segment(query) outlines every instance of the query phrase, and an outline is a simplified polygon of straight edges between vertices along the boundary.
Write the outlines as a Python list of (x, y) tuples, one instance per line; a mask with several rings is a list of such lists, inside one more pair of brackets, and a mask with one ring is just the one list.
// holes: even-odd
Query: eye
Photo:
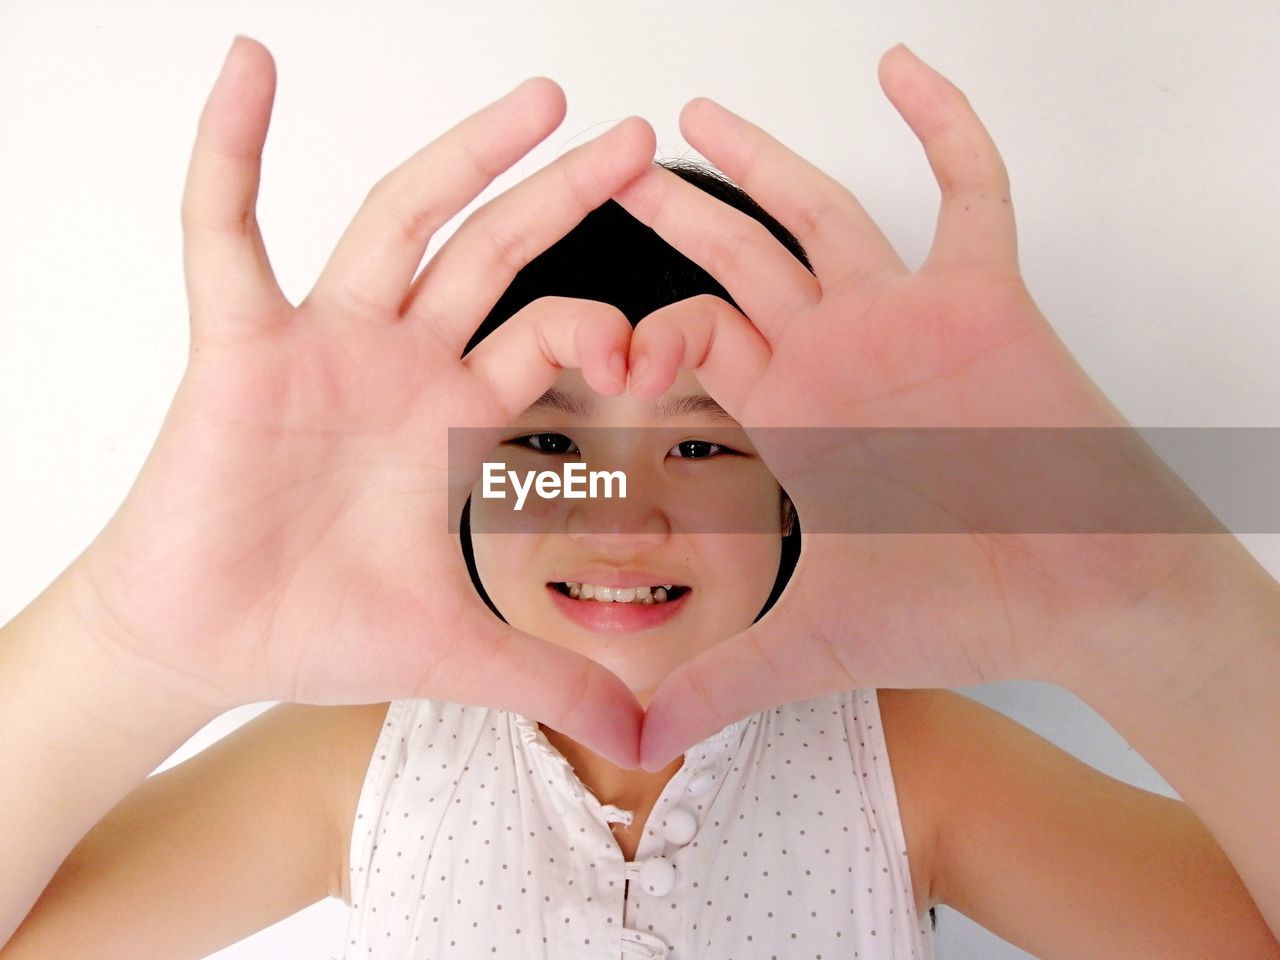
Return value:
[(580, 453), (573, 441), (565, 435), (554, 433), (541, 433), (510, 439), (507, 443), (519, 446), (525, 446), (539, 452), (555, 455), (570, 455)]
[(728, 453), (735, 452), (724, 446), (708, 441), (694, 439), (680, 442), (668, 451), (669, 456), (673, 455), (683, 459), (707, 459), (723, 452)]

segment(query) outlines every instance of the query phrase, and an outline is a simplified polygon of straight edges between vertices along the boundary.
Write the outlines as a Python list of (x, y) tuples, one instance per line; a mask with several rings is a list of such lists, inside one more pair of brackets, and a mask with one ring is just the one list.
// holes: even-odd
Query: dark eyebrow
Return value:
[[(737, 425), (736, 419), (711, 397), (705, 394), (697, 394), (663, 398), (652, 407), (656, 419), (668, 419), (680, 416), (704, 416), (711, 419)], [(571, 394), (553, 388), (548, 390), (529, 407), (528, 411), (539, 409), (559, 410), (570, 415), (586, 418), (590, 416), (594, 404), (582, 401)]]
[(590, 415), (591, 406), (583, 403), (572, 395), (554, 388), (550, 388), (529, 407), (526, 412), (542, 409), (558, 410), (571, 415), (586, 418)]
[(655, 416), (659, 419), (675, 418), (682, 415), (700, 416), (737, 425), (737, 421), (713, 398), (705, 394), (697, 394), (666, 398), (658, 402), (654, 408)]

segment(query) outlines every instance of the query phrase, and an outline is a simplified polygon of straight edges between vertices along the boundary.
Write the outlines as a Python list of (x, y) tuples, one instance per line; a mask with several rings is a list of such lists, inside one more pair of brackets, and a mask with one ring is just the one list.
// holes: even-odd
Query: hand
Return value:
[[(154, 447), (120, 510), (75, 564), (78, 611), (118, 664), (196, 698), (223, 707), (272, 699), (334, 705), (419, 696), (498, 706), (539, 718), (611, 757), (634, 764), (642, 710), (624, 683), (598, 663), (501, 624), (477, 596), (448, 523), (448, 428), (504, 428), (551, 385), (561, 367), (581, 367), (588, 384), (606, 395), (622, 392), (631, 327), (621, 312), (604, 304), (554, 297), (533, 303), (460, 360), (469, 337), (522, 265), (554, 242), (652, 160), (655, 134), (644, 120), (629, 119), (569, 153), (474, 212), (413, 280), (431, 235), (562, 121), (564, 93), (547, 78), (530, 79), (444, 134), (375, 184), (303, 303), (292, 307), (275, 283), (255, 218), (260, 162), (274, 95), (274, 61), (262, 45), (242, 38), (234, 43), (200, 120), (182, 207), (191, 332), (189, 364)], [(478, 479), (485, 453), (479, 444), (467, 485)]]
[(696, 298), (659, 310), (638, 324), (631, 342), (631, 392), (646, 400), (666, 390), (679, 369), (693, 369), (704, 388), (738, 419), (795, 504), (804, 533), (801, 558), (786, 591), (765, 619), (670, 673), (648, 706), (641, 751), (645, 767), (656, 770), (686, 747), (733, 721), (771, 706), (859, 687), (950, 687), (1016, 678), (1055, 679), (1100, 665), (1115, 651), (1106, 642), (1156, 615), (1157, 587), (1183, 569), (1182, 539), (1164, 536), (991, 533), (971, 529), (923, 534), (810, 532), (811, 518), (866, 491), (858, 444), (836, 452), (762, 427), (1128, 426), (1059, 341), (1021, 281), (1007, 172), (992, 140), (960, 91), (903, 47), (887, 51), (878, 68), (883, 90), (921, 142), (943, 195), (935, 240), (921, 270), (910, 272), (852, 194), (754, 125), (706, 98), (691, 101), (680, 116), (685, 138), (798, 237), (815, 269), (811, 274), (757, 223), (655, 166), (614, 198), (721, 282), (743, 312), (714, 297)]

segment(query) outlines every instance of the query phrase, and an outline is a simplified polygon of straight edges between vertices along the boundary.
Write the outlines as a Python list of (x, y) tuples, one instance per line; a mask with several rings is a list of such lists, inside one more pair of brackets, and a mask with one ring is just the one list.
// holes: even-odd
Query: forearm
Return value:
[(76, 612), (69, 573), (65, 573), (0, 630), (0, 946), (8, 941), (69, 853), (99, 820), (193, 734), (222, 711), (172, 695), (112, 661), (92, 639)]
[(1119, 638), (1113, 662), (1062, 683), (1108, 721), (1172, 786), (1208, 829), (1231, 860), (1273, 933), (1280, 939), (1280, 586), (1234, 538), (1216, 535), (1201, 541), (1198, 556), (1162, 595), (1145, 627)]

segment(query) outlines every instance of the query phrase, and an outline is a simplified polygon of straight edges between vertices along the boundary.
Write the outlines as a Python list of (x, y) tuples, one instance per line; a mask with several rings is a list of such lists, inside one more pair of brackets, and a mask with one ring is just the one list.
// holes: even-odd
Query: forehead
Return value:
[(707, 394), (691, 370), (680, 371), (667, 391), (653, 400), (639, 400), (626, 393), (608, 398), (596, 393), (576, 369), (561, 370), (552, 386), (525, 411), (522, 419), (555, 412), (586, 420), (591, 419), (619, 417), (668, 420), (677, 419), (737, 425), (737, 421)]

